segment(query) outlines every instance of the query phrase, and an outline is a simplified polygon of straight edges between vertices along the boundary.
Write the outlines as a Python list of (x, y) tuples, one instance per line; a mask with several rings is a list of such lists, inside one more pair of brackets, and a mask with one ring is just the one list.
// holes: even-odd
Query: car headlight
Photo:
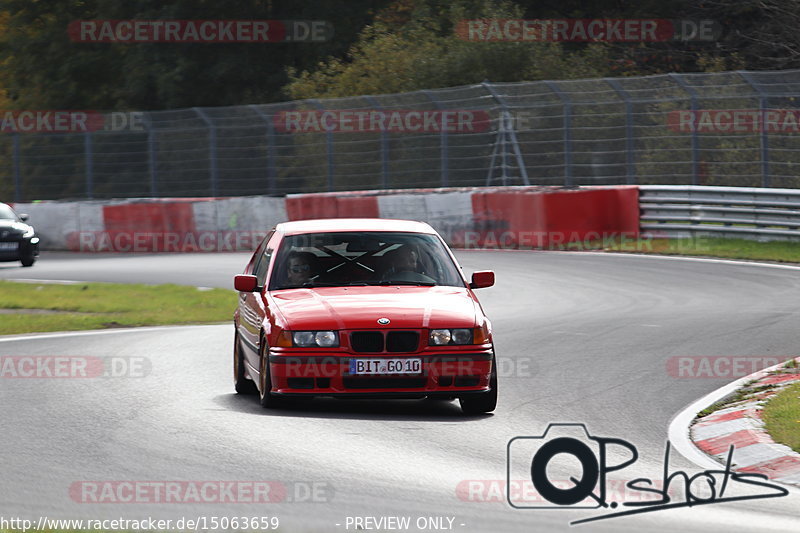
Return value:
[(335, 347), (339, 345), (338, 333), (334, 331), (297, 331), (292, 333), (292, 339), (294, 347)]
[(429, 337), (429, 343), (433, 345), (444, 345), (449, 344), (452, 337), (449, 329), (437, 329), (435, 330), (431, 330)]
[(33, 227), (29, 227), (24, 233), (22, 236), (24, 238), (30, 238), (34, 236), (35, 235), (35, 231)]
[(315, 334), (315, 340), (318, 346), (323, 347), (333, 347), (338, 345), (338, 337), (335, 331), (320, 331)]
[(442, 345), (455, 344), (460, 345), (473, 344), (473, 330), (469, 328), (455, 328), (453, 329), (436, 329), (430, 331), (429, 340), (429, 345)]

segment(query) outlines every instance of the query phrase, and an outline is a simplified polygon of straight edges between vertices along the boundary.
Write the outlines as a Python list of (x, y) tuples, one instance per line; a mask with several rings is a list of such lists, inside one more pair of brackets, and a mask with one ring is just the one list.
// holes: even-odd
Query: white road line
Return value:
[(6, 281), (19, 283), (34, 284), (50, 284), (71, 285), (83, 283), (91, 283), (83, 280), (83, 282), (75, 280), (58, 280), (44, 279), (22, 278), (9, 278), (3, 280)]
[(477, 248), (463, 249), (453, 248), (454, 252), (468, 252), (472, 251), (483, 252), (506, 252), (529, 253), (557, 254), (577, 256), (584, 255), (611, 257), (634, 257), (651, 259), (685, 261), (701, 262), (719, 264), (727, 264), (765, 267), (792, 270), (800, 270), (800, 266), (794, 265), (788, 265), (773, 263), (767, 263), (755, 261), (738, 260), (719, 258), (712, 258), (685, 256), (664, 255), (658, 254), (646, 254), (619, 252), (583, 251), (549, 250), (492, 249), (487, 249)]
[(38, 334), (34, 334), (21, 336), (16, 335), (0, 336), (0, 342), (9, 342), (70, 337), (99, 335), (103, 335), (123, 333), (134, 333), (160, 331), (166, 329), (196, 328), (213, 327), (218, 327), (229, 324), (227, 323), (209, 324), (200, 324), (178, 325), (131, 328), (116, 328), (104, 330), (95, 330)]

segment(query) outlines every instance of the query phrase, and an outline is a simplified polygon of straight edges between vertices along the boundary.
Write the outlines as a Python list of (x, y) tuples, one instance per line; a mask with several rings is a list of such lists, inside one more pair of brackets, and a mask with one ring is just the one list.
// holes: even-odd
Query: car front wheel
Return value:
[(490, 390), (476, 394), (465, 396), (459, 398), (460, 405), (464, 413), (469, 415), (487, 413), (495, 410), (497, 403), (497, 396), (498, 386), (496, 360), (494, 354), (492, 357), (492, 367), (490, 377)]
[(257, 392), (257, 388), (254, 382), (246, 377), (243, 357), (242, 356), (240, 342), (236, 332), (234, 337), (233, 358), (234, 382), (236, 393), (244, 395), (252, 395)]
[(260, 387), (259, 396), (261, 406), (267, 408), (273, 407), (278, 403), (276, 397), (271, 394), (271, 378), (269, 366), (269, 353), (266, 344), (265, 339), (262, 339), (259, 348), (260, 361), (259, 382)]

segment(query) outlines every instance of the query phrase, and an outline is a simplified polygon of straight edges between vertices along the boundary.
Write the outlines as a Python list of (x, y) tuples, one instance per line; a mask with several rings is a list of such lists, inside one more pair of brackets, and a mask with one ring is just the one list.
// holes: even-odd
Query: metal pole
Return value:
[(21, 163), (20, 158), (20, 143), (19, 134), (16, 133), (12, 135), (12, 163), (14, 184), (15, 188), (14, 197), (16, 204), (22, 201), (21, 179), (20, 170)]
[[(483, 81), (481, 84), (490, 94), (495, 101), (500, 105), (502, 109), (498, 134), (502, 131), (503, 152), (502, 157), (504, 169), (503, 170), (503, 183), (505, 186), (505, 178), (506, 136), (510, 137), (512, 149), (514, 152), (524, 185), (530, 185), (526, 167), (519, 145), (508, 104), (503, 96), (498, 93), (493, 86), (487, 81)], [(495, 158), (495, 153), (493, 152), (489, 170), (490, 176), (493, 169)]]
[[(442, 112), (442, 121), (440, 133), (440, 143), (441, 151), (440, 155), (441, 163), (441, 187), (449, 187), (449, 139), (446, 124), (444, 119), (444, 115)], [(434, 105), (438, 110), (442, 111), (443, 109), (439, 101), (435, 99), (429, 91), (423, 90), (422, 92)]]
[(508, 167), (507, 158), (507, 136), (508, 132), (507, 129), (509, 124), (508, 119), (511, 117), (507, 110), (503, 110), (501, 114), (500, 133), (502, 137), (501, 160), (501, 177), (502, 185), (506, 187), (508, 179), (507, 172)]
[(88, 199), (93, 199), (93, 150), (92, 137), (90, 132), (85, 132), (84, 137), (85, 172), (86, 184), (86, 195)]
[[(385, 129), (381, 131), (381, 188), (386, 189), (388, 185), (388, 178), (389, 168), (388, 164), (389, 148), (388, 132)], [(363, 98), (371, 103), (376, 110), (383, 110), (383, 108), (374, 96), (368, 95)]]
[(210, 167), (209, 171), (210, 177), (210, 181), (211, 197), (218, 197), (218, 182), (219, 178), (218, 173), (217, 148), (217, 142), (216, 127), (202, 108), (194, 107), (193, 109), (204, 122), (209, 129), (209, 149)]
[[(327, 157), (327, 184), (329, 192), (333, 191), (334, 187), (335, 175), (334, 152), (333, 132), (328, 130), (326, 133)], [(318, 99), (309, 99), (308, 102), (323, 112), (327, 110), (325, 108)]]
[(268, 194), (275, 195), (277, 188), (277, 175), (275, 163), (275, 136), (274, 125), (271, 117), (265, 113), (258, 107), (254, 105), (248, 106), (265, 121), (266, 125), (267, 172), (268, 184)]
[(143, 122), (147, 130), (148, 162), (148, 169), (150, 177), (150, 194), (153, 198), (158, 196), (158, 189), (157, 162), (156, 149), (157, 145), (156, 136), (156, 132), (152, 125), (152, 122), (150, 118), (147, 114), (143, 114)]
[(558, 97), (561, 101), (563, 106), (564, 150), (565, 182), (565, 187), (572, 188), (574, 186), (572, 147), (572, 135), (571, 131), (572, 105), (570, 98), (565, 92), (561, 90), (555, 82), (551, 81), (543, 81)]
[(690, 108), (692, 115), (691, 149), (692, 153), (692, 185), (699, 185), (699, 140), (696, 126), (697, 102), (697, 93), (695, 89), (687, 84), (685, 80), (679, 75), (675, 73), (668, 74), (683, 90), (689, 94), (690, 98)]
[(771, 187), (771, 179), (769, 163), (769, 144), (768, 129), (765, 118), (768, 107), (768, 96), (757, 82), (752, 79), (751, 73), (744, 71), (736, 71), (759, 95), (760, 123), (761, 130), (760, 135), (760, 151), (761, 163), (762, 187), (768, 188)]
[(616, 79), (610, 78), (605, 78), (605, 80), (617, 93), (624, 101), (626, 113), (626, 184), (636, 184), (633, 130), (633, 105), (627, 92), (622, 87)]

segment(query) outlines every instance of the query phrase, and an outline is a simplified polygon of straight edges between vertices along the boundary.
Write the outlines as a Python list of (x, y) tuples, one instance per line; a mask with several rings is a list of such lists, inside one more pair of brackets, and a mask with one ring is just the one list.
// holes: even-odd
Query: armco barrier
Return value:
[(794, 189), (730, 187), (705, 187), (662, 185), (641, 186), (641, 228), (648, 236), (666, 238), (683, 238), (700, 236), (764, 240), (800, 240), (800, 190)]
[(548, 248), (574, 242), (622, 236), (633, 238), (639, 235), (638, 188), (634, 186), (569, 189), (541, 187), (517, 187), (367, 191), (290, 195), (285, 198), (265, 197), (129, 200), (125, 201), (17, 204), (17, 211), (31, 214), (30, 221), (42, 235), (42, 249), (90, 252), (206, 252), (252, 250), (270, 228), (282, 221), (321, 218), (368, 217), (413, 219), (428, 222), (454, 247)]

